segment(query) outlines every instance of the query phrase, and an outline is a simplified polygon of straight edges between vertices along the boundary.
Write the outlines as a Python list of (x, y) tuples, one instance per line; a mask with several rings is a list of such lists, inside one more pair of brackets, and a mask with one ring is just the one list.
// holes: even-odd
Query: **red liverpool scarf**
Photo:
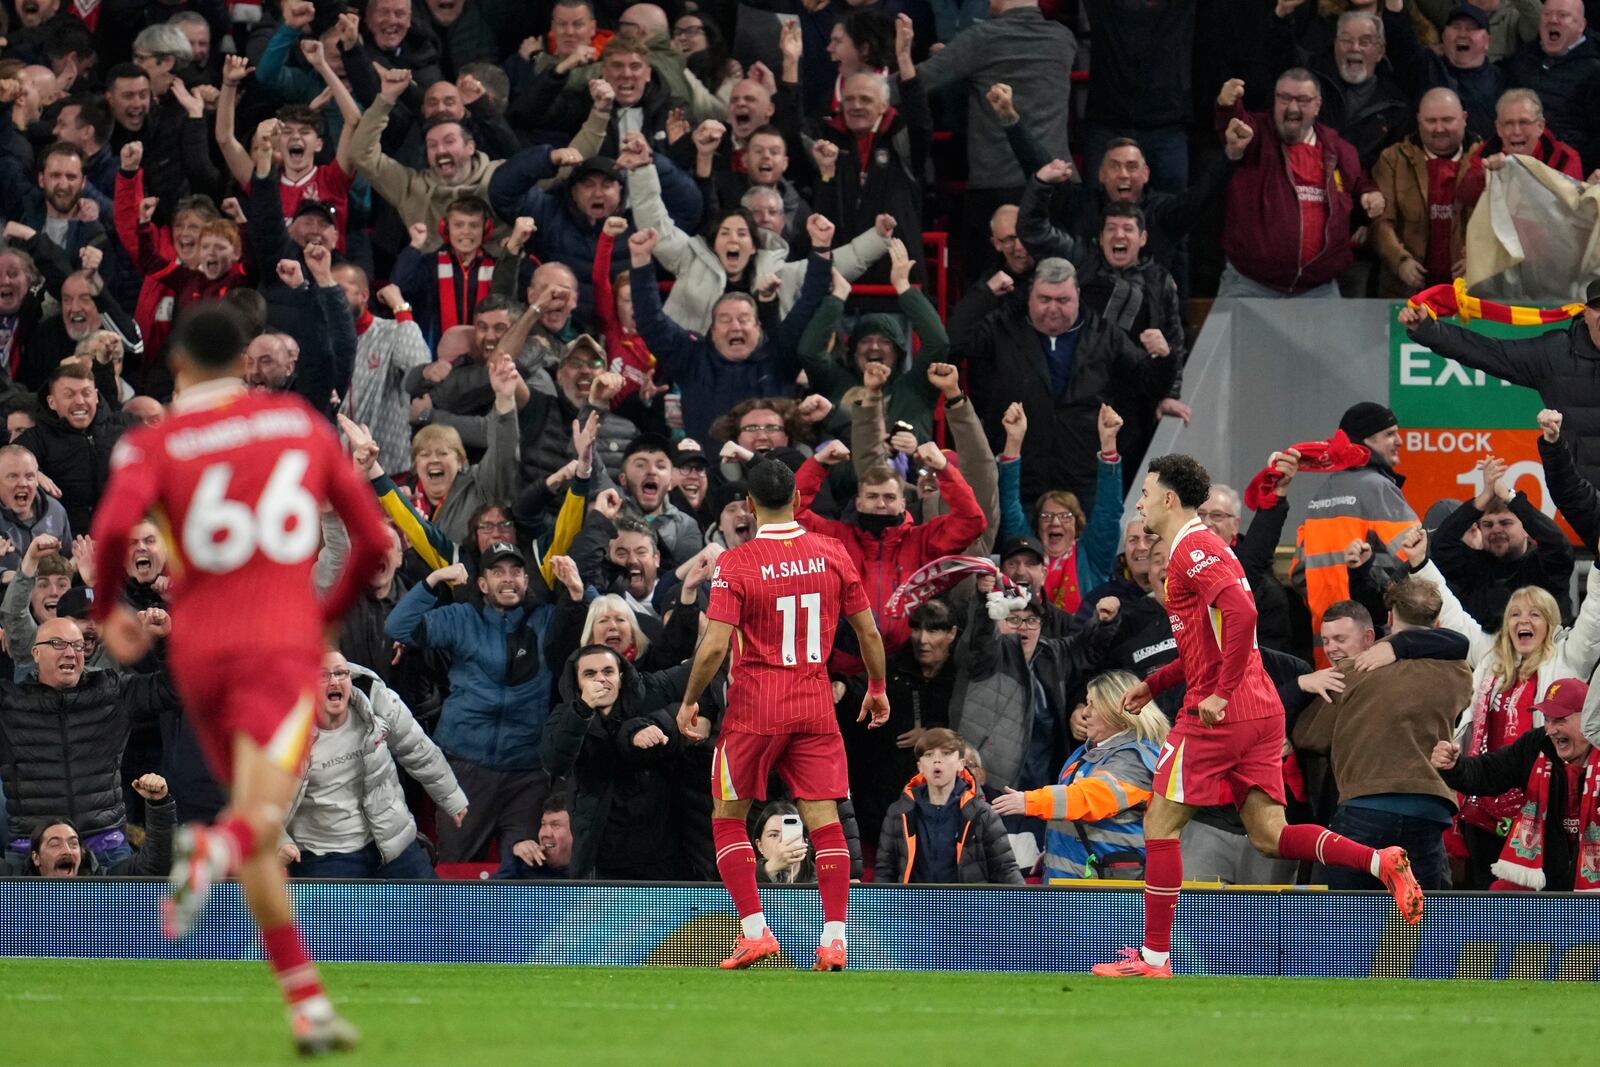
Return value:
[[(1503, 748), (1535, 724), (1531, 705), (1540, 697), (1536, 676), (1497, 689), (1498, 679), (1491, 672), (1480, 682), (1474, 701), (1474, 712), (1469, 740), (1464, 753), (1468, 757), (1478, 757)], [(1500, 837), (1525, 800), (1522, 790), (1514, 789), (1495, 797), (1462, 796), (1460, 806), (1460, 820)]]
[[(477, 305), (490, 294), (494, 267), (493, 260), (480, 252), (465, 269), (447, 247), (438, 253), (437, 265), (441, 333), (457, 325), (471, 323)], [(468, 278), (475, 278), (475, 284), (462, 284)]]
[[(1304, 442), (1289, 447), (1300, 454), (1299, 471), (1325, 473), (1363, 467), (1370, 459), (1370, 450), (1364, 446), (1350, 442), (1344, 431), (1340, 430), (1326, 442)], [(1244, 501), (1252, 510), (1262, 510), (1276, 506), (1275, 489), (1282, 479), (1282, 474), (1275, 466), (1269, 465), (1253, 477), (1246, 490)]]
[(990, 559), (978, 557), (953, 555), (938, 558), (920, 568), (889, 597), (884, 606), (884, 615), (891, 619), (903, 618), (918, 606), (952, 589), (966, 577), (988, 575), (995, 577), (998, 590), (1013, 592), (1019, 587), (1002, 573)]
[[(1540, 890), (1547, 888), (1544, 870), (1544, 842), (1547, 819), (1562, 820), (1565, 813), (1549, 810), (1549, 793), (1552, 773), (1565, 773), (1564, 768), (1556, 768), (1546, 753), (1540, 752), (1524, 791), (1526, 799), (1513, 823), (1501, 856), (1490, 868), (1496, 876), (1518, 887)], [(1600, 891), (1600, 822), (1597, 818), (1597, 794), (1600, 790), (1600, 749), (1592, 748), (1584, 762), (1581, 796), (1578, 803), (1577, 856), (1574, 887), (1575, 891)]]
[(1464, 324), (1478, 318), (1518, 326), (1535, 326), (1562, 322), (1578, 316), (1585, 309), (1582, 303), (1569, 304), (1554, 308), (1542, 308), (1501, 304), (1468, 295), (1466, 281), (1457, 278), (1452, 285), (1441, 284), (1426, 289), (1410, 298), (1408, 306), (1421, 308), (1435, 318), (1454, 315)]
[(1069, 613), (1075, 613), (1081, 605), (1081, 592), (1077, 584), (1076, 552), (1079, 543), (1075, 542), (1066, 554), (1053, 560), (1048, 560), (1044, 585), (1044, 595), (1046, 600), (1058, 608)]

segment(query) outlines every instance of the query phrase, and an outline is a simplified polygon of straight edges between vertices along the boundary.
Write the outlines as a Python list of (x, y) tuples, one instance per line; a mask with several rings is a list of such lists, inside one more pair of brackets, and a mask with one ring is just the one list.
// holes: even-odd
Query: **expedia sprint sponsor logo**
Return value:
[(1204, 558), (1185, 571), (1185, 575), (1189, 578), (1194, 578), (1209, 568), (1223, 562), (1221, 557), (1214, 555), (1206, 555)]
[(1355, 507), (1358, 502), (1357, 497), (1353, 495), (1346, 495), (1314, 500), (1308, 503), (1308, 511), (1322, 510), (1335, 507)]

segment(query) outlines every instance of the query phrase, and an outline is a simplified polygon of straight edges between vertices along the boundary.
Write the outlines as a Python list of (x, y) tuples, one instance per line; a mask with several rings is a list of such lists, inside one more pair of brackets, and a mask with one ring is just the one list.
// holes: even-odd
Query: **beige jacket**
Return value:
[[(421, 222), (428, 230), (429, 244), (422, 250), (426, 253), (436, 250), (442, 242), (437, 228), (450, 202), (463, 197), (477, 197), (487, 202), (489, 182), (503, 161), (491, 159), (481, 151), (472, 157), (464, 180), (447, 184), (430, 170), (414, 170), (381, 153), (381, 137), (388, 123), (393, 105), (380, 95), (364, 112), (352, 135), (351, 152), (356, 171), (368, 180), (375, 192), (394, 207), (406, 227)], [(588, 159), (597, 153), (605, 135), (609, 115), (592, 111), (570, 144)], [(571, 168), (565, 168), (540, 185), (550, 189), (566, 179)], [(502, 225), (513, 220), (498, 220)]]

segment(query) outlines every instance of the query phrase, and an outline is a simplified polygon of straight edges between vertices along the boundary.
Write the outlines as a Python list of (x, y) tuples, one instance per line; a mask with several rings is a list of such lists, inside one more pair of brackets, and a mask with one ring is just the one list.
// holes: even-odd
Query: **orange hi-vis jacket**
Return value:
[[(1308, 515), (1298, 530), (1292, 576), (1296, 586), (1302, 586), (1311, 612), (1313, 636), (1319, 633), (1322, 616), (1329, 606), (1351, 596), (1345, 550), (1352, 541), (1366, 541), (1374, 533), (1390, 555), (1403, 559), (1399, 546), (1405, 534), (1419, 523), (1394, 477), (1371, 465), (1364, 468), (1330, 473), (1315, 488), (1308, 503)], [(1315, 637), (1317, 665), (1328, 665), (1320, 646), (1320, 638)]]

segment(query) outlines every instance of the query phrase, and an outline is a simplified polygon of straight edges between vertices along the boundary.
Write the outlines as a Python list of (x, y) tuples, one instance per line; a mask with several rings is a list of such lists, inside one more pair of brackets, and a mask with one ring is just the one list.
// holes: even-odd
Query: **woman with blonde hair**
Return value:
[(649, 637), (641, 630), (634, 611), (624, 598), (616, 593), (597, 596), (590, 604), (579, 639), (579, 648), (595, 644), (605, 645), (631, 663), (644, 660), (651, 647)]
[[(1418, 573), (1439, 588), (1443, 602), (1438, 626), (1461, 633), (1469, 639), (1468, 662), (1474, 670), (1474, 695), (1456, 731), (1463, 758), (1487, 755), (1508, 746), (1529, 729), (1543, 725), (1543, 716), (1534, 709), (1552, 682), (1568, 677), (1589, 678), (1600, 659), (1600, 567), (1591, 569), (1587, 582), (1587, 595), (1571, 628), (1561, 629), (1561, 612), (1553, 596), (1542, 587), (1528, 586), (1516, 590), (1508, 601), (1498, 633), (1487, 633), (1463, 607), (1431, 560)], [(1495, 877), (1489, 869), (1502, 853), (1507, 829), (1524, 802), (1523, 790), (1518, 789), (1493, 797), (1463, 797), (1456, 823), (1468, 858), (1469, 889), (1487, 889)], [(1403, 547), (1412, 561), (1426, 560), (1426, 540), (1421, 538), (1421, 548)]]
[(1145, 857), (1143, 822), (1151, 791), (1156, 761), (1171, 724), (1152, 702), (1132, 713), (1122, 708), (1122, 696), (1140, 682), (1136, 676), (1123, 670), (1099, 674), (1087, 684), (1086, 742), (1068, 757), (1056, 785), (1021, 792), (1009, 789), (990, 804), (997, 814), (1034, 816), (1048, 820), (1044, 863), (1046, 880), (1061, 878), (1143, 878)]

